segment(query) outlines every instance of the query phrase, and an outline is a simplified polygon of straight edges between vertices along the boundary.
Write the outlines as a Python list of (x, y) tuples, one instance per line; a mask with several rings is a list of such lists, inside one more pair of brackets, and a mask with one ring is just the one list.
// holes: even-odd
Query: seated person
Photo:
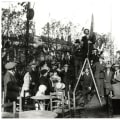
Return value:
[(41, 75), (39, 83), (39, 87), (37, 92), (36, 95), (38, 96), (42, 94), (49, 95), (52, 89), (52, 84), (50, 80), (49, 80), (47, 76), (48, 74), (48, 70), (44, 69), (42, 70), (41, 71)]
[[(41, 70), (41, 77), (40, 76), (39, 87), (38, 90), (35, 96), (41, 96), (41, 95), (50, 95), (50, 93), (52, 91), (52, 84), (51, 81), (48, 79), (48, 70), (45, 69)], [(44, 107), (42, 102), (39, 103), (38, 102), (35, 104), (36, 107), (40, 106), (40, 109), (43, 110), (45, 109), (45, 106)], [(46, 101), (46, 104), (48, 104), (48, 101)], [(37, 104), (38, 103), (38, 104)], [(36, 108), (37, 109), (37, 108)]]
[(60, 82), (61, 81), (61, 77), (58, 75), (57, 71), (53, 71), (53, 73), (50, 77), (50, 79), (52, 83), (52, 87), (56, 88), (55, 87), (56, 83)]
[[(62, 103), (62, 100), (60, 96), (61, 95), (64, 94), (62, 90), (65, 88), (65, 84), (63, 83), (60, 82), (62, 81), (58, 81), (55, 85), (55, 90), (59, 95), (58, 94), (57, 99), (59, 99), (61, 100), (57, 102), (57, 104), (59, 107)], [(66, 102), (68, 103), (67, 100)]]
[(60, 82), (62, 81), (58, 81), (55, 86), (55, 90), (58, 91), (60, 91), (64, 89), (65, 88), (65, 84), (63, 83)]

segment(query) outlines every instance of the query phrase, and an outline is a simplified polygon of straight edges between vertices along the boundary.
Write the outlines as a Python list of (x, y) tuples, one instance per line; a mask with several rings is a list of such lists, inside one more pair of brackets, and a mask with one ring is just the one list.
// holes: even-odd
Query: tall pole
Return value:
[(26, 42), (25, 47), (25, 54), (26, 64), (27, 66), (28, 58), (28, 49), (29, 35), (29, 12), (30, 6), (30, 2), (28, 2), (27, 7), (27, 15), (26, 28), (26, 40), (25, 44)]
[(48, 49), (49, 47), (49, 41), (50, 43), (49, 38), (49, 28), (50, 30), (49, 25), (49, 21), (47, 24), (48, 36)]

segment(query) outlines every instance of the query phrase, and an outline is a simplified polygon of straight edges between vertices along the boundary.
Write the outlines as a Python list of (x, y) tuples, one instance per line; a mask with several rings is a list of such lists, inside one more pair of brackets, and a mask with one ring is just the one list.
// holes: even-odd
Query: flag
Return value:
[(92, 13), (91, 21), (90, 32), (90, 37), (92, 37), (94, 33), (94, 17)]
[(91, 21), (90, 32), (90, 38), (93, 44), (94, 44), (96, 40), (96, 36), (94, 32), (94, 17), (92, 13)]

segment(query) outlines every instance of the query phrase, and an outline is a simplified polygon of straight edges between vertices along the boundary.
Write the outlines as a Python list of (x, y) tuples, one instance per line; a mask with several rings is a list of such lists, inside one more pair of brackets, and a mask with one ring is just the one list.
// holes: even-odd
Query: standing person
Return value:
[(93, 84), (92, 77), (88, 68), (87, 69), (86, 67), (85, 72), (82, 77), (83, 81), (83, 86), (82, 84), (83, 88), (83, 93), (84, 103), (87, 104), (89, 100), (89, 97), (91, 90)]
[[(24, 76), (24, 83), (23, 83), (21, 92), (20, 96), (24, 97), (22, 96), (24, 96), (24, 91), (29, 90), (30, 90), (30, 84), (32, 79), (31, 76), (31, 72), (32, 70), (30, 66), (28, 66), (26, 70), (27, 71)], [(28, 91), (25, 95), (25, 97), (30, 96), (30, 93)]]
[(65, 85), (65, 94), (67, 97), (68, 90), (69, 92), (70, 84), (70, 74), (68, 70), (68, 64), (66, 64), (64, 65), (63, 78), (63, 82)]
[(112, 83), (111, 85), (113, 77), (113, 72), (111, 70), (111, 64), (107, 64), (106, 66), (105, 75), (105, 81), (104, 79), (105, 85), (105, 90), (106, 104), (108, 109), (107, 109), (109, 112), (109, 96), (111, 96), (111, 98), (113, 93), (112, 92)]
[(120, 94), (119, 89), (120, 91), (120, 71), (119, 67), (120, 67), (118, 63), (117, 63), (114, 65), (115, 69), (113, 80), (112, 86), (113, 88), (113, 93), (115, 96), (119, 96)]
[(37, 90), (37, 87), (36, 87), (38, 83), (39, 79), (39, 73), (36, 67), (37, 67), (37, 64), (34, 62), (30, 63), (30, 65), (32, 70), (31, 73), (31, 78), (32, 78), (30, 86), (31, 91), (31, 95), (34, 96)]
[(102, 39), (100, 37), (96, 42), (96, 47), (98, 51), (98, 54), (101, 55), (103, 53), (105, 44), (104, 44)]
[(92, 49), (93, 49), (93, 45), (95, 42), (96, 41), (92, 38), (90, 38), (89, 33), (89, 29), (85, 29), (84, 32), (85, 36), (83, 36), (81, 42), (82, 40), (83, 48), (82, 46), (83, 56), (84, 60), (87, 56), (88, 57), (91, 59)]
[(20, 89), (17, 83), (17, 81), (15, 77), (16, 65), (18, 65), (14, 62), (8, 62), (5, 66), (5, 67), (7, 70), (7, 71), (4, 77), (4, 86), (5, 98), (5, 102), (8, 102), (8, 100), (12, 102), (12, 101), (16, 101), (18, 96), (19, 96)]
[(119, 64), (115, 64), (114, 67), (115, 67), (114, 78), (115, 83), (116, 82), (120, 81), (120, 73)]
[(106, 92), (105, 92), (107, 96), (110, 95), (112, 95), (112, 83), (111, 85), (113, 77), (113, 72), (111, 70), (111, 66), (112, 65), (108, 64), (106, 66), (105, 74), (105, 78), (104, 83), (105, 81), (105, 86)]
[(96, 62), (93, 66), (93, 67), (95, 71), (94, 75), (95, 77), (96, 82), (99, 94), (100, 94), (100, 97), (104, 98), (104, 84), (105, 74), (104, 70), (105, 72), (105, 67), (103, 61), (104, 58), (101, 56), (100, 55), (99, 62)]
[(61, 65), (63, 66), (65, 63), (65, 54), (63, 50), (61, 57)]
[[(83, 54), (81, 50), (81, 44), (79, 39), (76, 39), (74, 48), (73, 53), (74, 59), (75, 73), (75, 78), (77, 79), (78, 78), (78, 74), (79, 74), (82, 67), (83, 60), (82, 55)], [(75, 82), (76, 84), (76, 81)]]

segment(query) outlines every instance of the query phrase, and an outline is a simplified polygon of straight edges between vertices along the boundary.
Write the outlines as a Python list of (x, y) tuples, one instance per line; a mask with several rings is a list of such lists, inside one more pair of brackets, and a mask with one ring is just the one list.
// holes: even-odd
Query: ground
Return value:
[(72, 111), (72, 117), (77, 118), (108, 118), (109, 117), (107, 111), (105, 104), (105, 100), (102, 100), (103, 106), (101, 106), (99, 101), (96, 95), (94, 95), (91, 100), (85, 107), (84, 109), (77, 109), (74, 115)]

